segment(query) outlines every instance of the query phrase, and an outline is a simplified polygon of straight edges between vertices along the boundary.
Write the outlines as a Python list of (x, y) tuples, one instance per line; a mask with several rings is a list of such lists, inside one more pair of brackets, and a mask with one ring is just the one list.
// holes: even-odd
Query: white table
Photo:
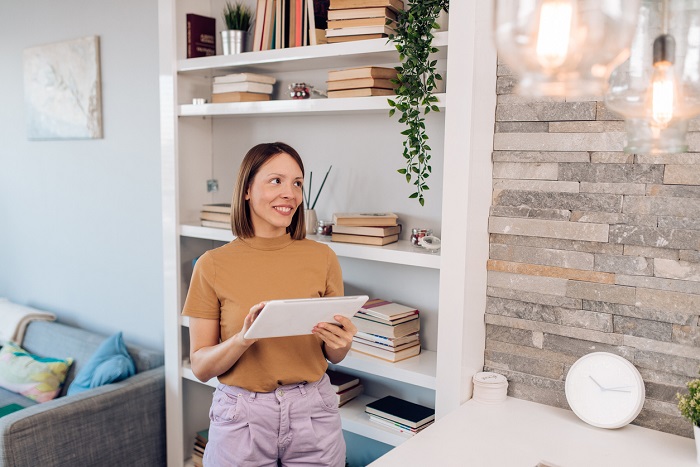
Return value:
[(615, 430), (599, 429), (586, 424), (570, 411), (509, 397), (505, 402), (497, 404), (484, 404), (471, 400), (369, 465), (373, 467), (392, 466), (423, 466), (534, 467), (542, 461), (558, 467), (595, 467), (600, 466), (629, 467), (697, 467), (695, 440), (632, 425)]

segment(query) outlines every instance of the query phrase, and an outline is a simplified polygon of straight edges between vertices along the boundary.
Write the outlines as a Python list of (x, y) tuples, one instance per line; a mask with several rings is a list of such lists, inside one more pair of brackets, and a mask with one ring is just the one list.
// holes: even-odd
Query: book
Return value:
[(380, 349), (391, 352), (398, 352), (407, 348), (412, 347), (420, 343), (416, 333), (411, 336), (415, 336), (410, 342), (406, 342), (395, 346), (388, 345), (383, 342), (378, 342), (378, 340), (366, 340), (356, 336), (353, 337), (353, 340), (359, 343), (364, 345), (368, 345)]
[(400, 350), (393, 351), (380, 348), (375, 346), (369, 345), (353, 340), (351, 347), (352, 350), (391, 362), (398, 362), (415, 356), (420, 354), (421, 348), (419, 343), (407, 347)]
[(418, 310), (412, 307), (381, 299), (371, 299), (362, 306), (360, 311), (368, 315), (376, 317), (389, 322), (397, 319), (420, 314)]
[(205, 220), (201, 220), (201, 226), (206, 227), (218, 228), (225, 229), (231, 229), (231, 223), (229, 222), (222, 222)]
[(384, 25), (378, 26), (360, 26), (337, 29), (326, 29), (326, 37), (329, 38), (339, 36), (364, 35), (367, 34), (384, 34), (388, 35), (394, 32), (391, 27)]
[(404, 10), (404, 5), (402, 0), (330, 0), (329, 10), (375, 7), (385, 7), (390, 8), (396, 11)]
[(324, 38), (325, 36), (325, 30), (327, 27), (328, 11), (330, 0), (308, 0), (313, 1), (314, 13), (314, 18), (315, 28), (319, 29), (324, 30)]
[(361, 383), (354, 386), (343, 391), (337, 393), (338, 403), (338, 407), (342, 406), (359, 395), (363, 393), (364, 387)]
[(372, 342), (391, 347), (396, 348), (399, 346), (414, 342), (419, 341), (419, 332), (409, 334), (403, 337), (393, 338), (358, 331), (354, 337), (357, 338), (359, 342), (365, 343)]
[(366, 226), (355, 226), (333, 225), (332, 232), (343, 234), (361, 235), (383, 237), (399, 234), (402, 228), (400, 224), (393, 226), (380, 226), (376, 227)]
[(190, 13), (186, 15), (187, 58), (192, 58), (216, 55), (216, 22), (215, 18)]
[(214, 94), (228, 92), (245, 92), (271, 94), (273, 91), (273, 86), (270, 84), (251, 82), (240, 82), (236, 83), (214, 83), (212, 86), (212, 93)]
[(393, 20), (397, 19), (396, 13), (388, 8), (384, 7), (369, 7), (367, 8), (359, 8), (335, 10), (328, 11), (328, 20), (334, 20), (332, 21), (342, 20), (364, 18), (374, 18), (379, 17), (388, 18)]
[(435, 410), (420, 404), (414, 403), (389, 395), (370, 403), (366, 405), (365, 412), (385, 419), (391, 420), (411, 428), (417, 428), (435, 420)]
[(254, 33), (253, 44), (253, 51), (261, 51), (262, 37), (264, 26), (265, 15), (266, 7), (266, 0), (257, 0), (257, 3), (255, 17)]
[(200, 211), (200, 220), (205, 220), (221, 222), (226, 222), (230, 223), (231, 217), (230, 213), (222, 213), (216, 212)]
[(419, 432), (426, 428), (434, 423), (434, 420), (426, 423), (417, 428), (412, 428), (406, 425), (375, 415), (369, 415), (370, 421), (377, 423), (393, 430), (414, 435)]
[(397, 338), (412, 334), (420, 331), (420, 320), (418, 316), (412, 319), (402, 322), (394, 324), (387, 324), (360, 317), (357, 314), (351, 319), (359, 331), (371, 334), (393, 338)]
[(306, 12), (307, 16), (308, 26), (304, 32), (308, 32), (308, 45), (318, 45), (315, 32), (316, 28), (314, 9), (314, 0), (306, 0), (307, 11)]
[(393, 226), (397, 225), (398, 216), (396, 214), (389, 212), (369, 212), (365, 213), (333, 213), (333, 221), (334, 225), (354, 226)]
[(366, 40), (373, 39), (386, 38), (387, 36), (383, 34), (372, 34), (360, 35), (344, 36), (340, 36), (328, 38), (325, 37), (325, 30), (324, 33), (325, 43), (340, 43), (354, 41)]
[[(328, 29), (339, 29), (362, 26), (378, 26), (387, 25), (387, 17), (378, 17), (374, 18), (358, 18), (342, 20), (328, 20)], [(396, 27), (392, 24), (389, 24), (390, 27)]]
[(369, 315), (362, 311), (363, 310), (358, 310), (355, 315), (359, 318), (385, 325), (391, 326), (399, 324), (413, 320), (420, 316), (418, 312), (413, 315), (403, 317), (390, 320), (383, 319), (375, 316)]
[(253, 73), (235, 73), (231, 74), (213, 77), (213, 83), (227, 83), (250, 82), (254, 82), (268, 84), (275, 84), (277, 79), (273, 76)]
[(377, 246), (381, 246), (396, 242), (398, 241), (398, 235), (392, 235), (384, 237), (342, 234), (333, 232), (331, 235), (331, 241), (334, 242), (348, 243), (372, 245)]
[(355, 89), (335, 91), (330, 91), (327, 93), (329, 98), (338, 98), (361, 97), (381, 96), (394, 95), (395, 91), (390, 89), (370, 88), (358, 88), (360, 89)]
[(269, 101), (271, 96), (268, 94), (257, 93), (247, 92), (224, 92), (222, 93), (218, 93), (212, 94), (212, 103), (246, 102)]
[(213, 203), (211, 204), (202, 204), (202, 211), (225, 213), (231, 214), (231, 203)]
[(370, 87), (375, 88), (389, 89), (393, 90), (398, 86), (389, 79), (365, 78), (360, 78), (358, 79), (341, 80), (327, 81), (327, 87), (328, 91), (332, 91), (350, 89), (354, 89)]
[(333, 387), (336, 392), (340, 392), (344, 390), (355, 386), (359, 384), (360, 382), (359, 378), (355, 377), (355, 376), (340, 372), (328, 369), (326, 371), (329, 377), (331, 386)]
[(396, 79), (398, 74), (397, 70), (393, 68), (372, 66), (368, 66), (364, 67), (350, 68), (338, 70), (332, 70), (328, 72), (328, 81), (332, 81), (367, 78), (388, 79)]

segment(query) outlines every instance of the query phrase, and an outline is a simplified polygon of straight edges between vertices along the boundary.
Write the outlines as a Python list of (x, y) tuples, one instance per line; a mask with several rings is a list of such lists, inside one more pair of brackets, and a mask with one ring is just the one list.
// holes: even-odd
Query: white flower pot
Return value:
[(694, 431), (694, 435), (696, 447), (696, 461), (699, 465), (700, 463), (700, 426), (694, 425), (693, 427)]

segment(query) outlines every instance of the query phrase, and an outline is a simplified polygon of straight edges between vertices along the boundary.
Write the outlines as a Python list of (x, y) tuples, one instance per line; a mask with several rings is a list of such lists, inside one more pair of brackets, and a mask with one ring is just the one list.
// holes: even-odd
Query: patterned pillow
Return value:
[(38, 402), (46, 402), (53, 399), (58, 395), (65, 380), (69, 369), (73, 362), (73, 358), (62, 359), (48, 358), (43, 358), (29, 353), (14, 343), (9, 343), (0, 350), (0, 387), (25, 396)]

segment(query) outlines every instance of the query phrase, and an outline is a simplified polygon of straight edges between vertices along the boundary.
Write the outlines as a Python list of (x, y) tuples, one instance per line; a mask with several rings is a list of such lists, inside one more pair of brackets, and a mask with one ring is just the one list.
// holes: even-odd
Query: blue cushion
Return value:
[(122, 332), (118, 332), (111, 336), (101, 344), (89, 360), (82, 368), (76, 376), (67, 391), (67, 395), (77, 394), (88, 389), (123, 380), (135, 374), (135, 365), (123, 341)]

